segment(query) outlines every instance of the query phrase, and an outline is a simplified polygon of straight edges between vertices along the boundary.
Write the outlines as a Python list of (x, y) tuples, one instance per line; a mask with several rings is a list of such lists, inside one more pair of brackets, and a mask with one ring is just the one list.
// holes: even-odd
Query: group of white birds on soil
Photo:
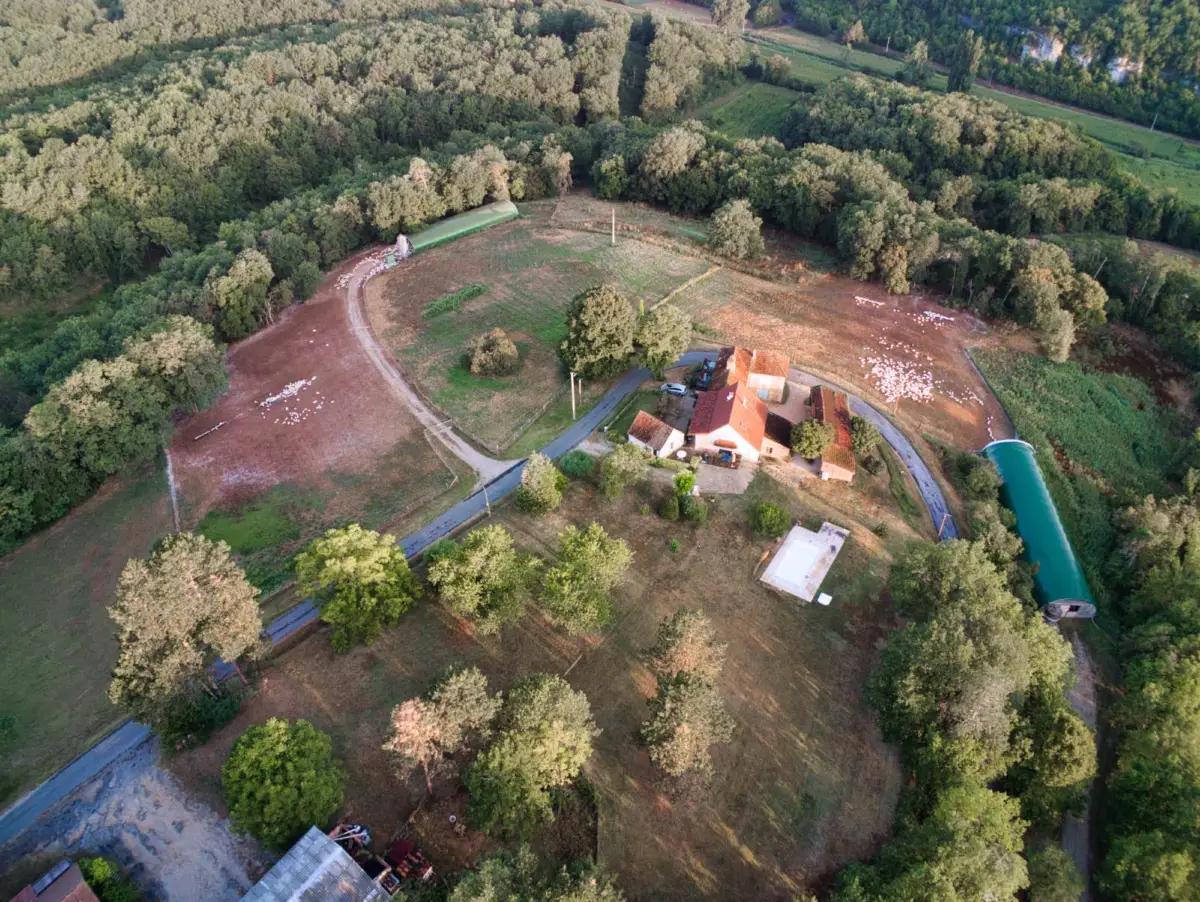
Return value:
[[(901, 341), (893, 341), (881, 335), (875, 338), (874, 349), (889, 352), (864, 355), (859, 360), (865, 372), (888, 403), (894, 405), (901, 400), (928, 402), (932, 400), (935, 390), (959, 404), (976, 403), (983, 405), (985, 401), (973, 390), (969, 390), (966, 397), (959, 396), (941, 380), (934, 378), (932, 370), (926, 365), (933, 362), (934, 358)], [(922, 331), (931, 328), (940, 329), (947, 323), (954, 322), (956, 318), (932, 311), (917, 313), (900, 312), (919, 324)], [(855, 303), (859, 306), (883, 307), (886, 303), (855, 295)]]

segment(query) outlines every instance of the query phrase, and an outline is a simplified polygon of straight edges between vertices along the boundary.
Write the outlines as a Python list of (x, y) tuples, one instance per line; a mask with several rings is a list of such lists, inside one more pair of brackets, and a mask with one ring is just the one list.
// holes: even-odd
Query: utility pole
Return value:
[(948, 518), (948, 512), (944, 512), (939, 526), (937, 538), (940, 542), (944, 527), (946, 522)]
[(485, 506), (487, 515), (490, 519), (491, 515), (490, 502), (487, 490), (487, 486), (486, 483), (483, 487), (483, 492), (485, 499)]
[(1158, 111), (1155, 112), (1154, 118), (1150, 127), (1150, 130), (1153, 131), (1156, 125), (1157, 119), (1159, 115)]
[(886, 42), (885, 51), (885, 55), (890, 54), (890, 35), (889, 35)]
[(615, 207), (613, 207), (611, 211), (611, 239), (610, 246), (615, 246)]
[(572, 420), (575, 421), (576, 417), (575, 379), (575, 375), (572, 370), (570, 373), (570, 388), (572, 408)]

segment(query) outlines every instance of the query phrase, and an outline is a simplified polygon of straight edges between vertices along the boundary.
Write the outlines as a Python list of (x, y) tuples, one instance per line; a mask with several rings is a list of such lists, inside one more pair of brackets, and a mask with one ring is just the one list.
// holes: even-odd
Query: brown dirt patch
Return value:
[[(443, 467), (420, 435), (419, 426), (366, 358), (350, 329), (337, 276), (357, 264), (358, 254), (326, 277), (312, 299), (285, 312), (274, 325), (233, 346), (228, 353), (229, 389), (214, 407), (180, 422), (170, 448), (188, 522), (196, 522), (211, 508), (233, 508), (284, 482), (308, 486), (333, 474), (360, 474), (373, 468), (380, 460), (402, 448), (414, 479), (430, 478)], [(195, 437), (224, 423), (220, 428), (200, 439)]]
[(1182, 365), (1166, 356), (1151, 337), (1132, 327), (1121, 324), (1112, 324), (1110, 328), (1117, 350), (1116, 354), (1098, 354), (1086, 349), (1072, 354), (1103, 371), (1127, 375), (1140, 379), (1150, 386), (1160, 404), (1183, 412), (1191, 407), (1193, 398), (1191, 374)]
[(1007, 340), (967, 313), (942, 307), (924, 295), (890, 296), (876, 283), (864, 283), (833, 275), (813, 278), (800, 285), (782, 285), (727, 270), (683, 292), (675, 301), (698, 321), (718, 332), (724, 341), (787, 351), (794, 365), (840, 383), (886, 411), (890, 408), (869, 372), (868, 357), (889, 357), (930, 373), (935, 391), (930, 402), (901, 401), (895, 420), (911, 435), (926, 433), (956, 447), (979, 449), (993, 438), (1009, 437), (1003, 410), (966, 357), (967, 347)]

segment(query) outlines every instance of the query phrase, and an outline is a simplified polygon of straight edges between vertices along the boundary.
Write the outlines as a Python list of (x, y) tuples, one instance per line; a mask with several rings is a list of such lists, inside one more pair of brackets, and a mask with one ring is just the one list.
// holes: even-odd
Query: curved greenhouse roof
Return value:
[(1013, 439), (991, 442), (982, 451), (995, 465), (1003, 482), (1004, 499), (1016, 516), (1018, 532), (1024, 542), (1026, 556), (1038, 565), (1034, 583), (1044, 605), (1059, 601), (1093, 601), (1086, 579), (1066, 533), (1037, 463), (1033, 447), (1025, 441)]

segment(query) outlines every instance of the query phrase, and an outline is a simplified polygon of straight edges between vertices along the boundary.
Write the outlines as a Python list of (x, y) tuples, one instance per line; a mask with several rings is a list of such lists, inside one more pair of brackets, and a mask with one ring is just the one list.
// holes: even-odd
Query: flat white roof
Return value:
[(813, 601), (824, 579), (849, 535), (847, 530), (825, 522), (818, 533), (796, 526), (786, 536), (781, 546), (760, 578), (764, 582), (779, 590), (808, 602)]

